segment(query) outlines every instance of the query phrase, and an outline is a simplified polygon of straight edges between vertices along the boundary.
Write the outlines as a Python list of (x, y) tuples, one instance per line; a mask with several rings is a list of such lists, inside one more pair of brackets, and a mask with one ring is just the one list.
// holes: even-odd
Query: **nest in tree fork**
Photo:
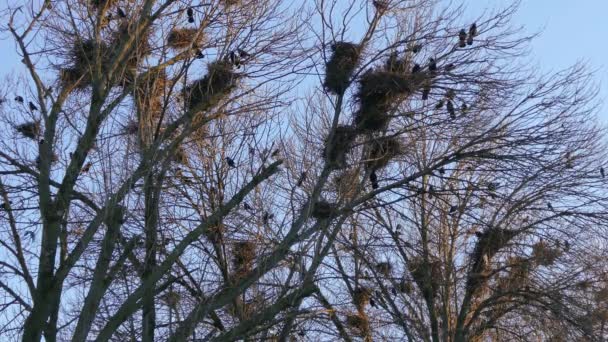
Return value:
[(40, 134), (40, 121), (31, 121), (33, 122), (28, 122), (18, 125), (15, 129), (25, 137), (31, 139), (36, 140), (37, 138)]
[(369, 321), (367, 315), (361, 311), (357, 313), (348, 314), (346, 317), (346, 322), (349, 327), (351, 327), (356, 334), (361, 337), (369, 335), (370, 331)]
[(199, 30), (194, 28), (173, 28), (170, 32), (167, 38), (167, 44), (172, 48), (178, 50), (182, 50), (188, 48), (192, 46), (197, 47), (202, 45), (204, 40), (204, 36), (202, 32), (199, 32)]
[(425, 298), (434, 297), (438, 290), (438, 283), (441, 276), (441, 266), (439, 261), (433, 261), (427, 264), (423, 258), (419, 256), (411, 257), (408, 263), (408, 268), (414, 280), (423, 294)]
[(71, 66), (60, 70), (60, 76), (61, 82), (64, 87), (74, 87), (77, 89), (83, 89), (87, 87), (91, 84), (91, 73), (96, 61), (96, 51), (98, 54), (99, 52), (102, 70), (109, 60), (109, 47), (102, 41), (98, 46), (93, 39), (85, 39), (87, 40), (76, 39), (69, 53)]
[(369, 288), (363, 287), (358, 287), (354, 289), (353, 301), (358, 310), (361, 311), (369, 304), (371, 296), (371, 291)]
[(399, 142), (396, 137), (392, 137), (379, 140), (375, 140), (371, 143), (369, 157), (368, 161), (366, 163), (368, 169), (377, 170), (386, 167), (390, 161), (401, 153), (402, 146)]
[(533, 245), (532, 254), (533, 258), (537, 265), (544, 266), (549, 266), (553, 265), (558, 258), (562, 255), (561, 249), (551, 247), (547, 243), (543, 241), (539, 241), (539, 242)]
[(356, 136), (356, 133), (353, 126), (337, 126), (331, 139), (328, 137), (325, 142), (324, 157), (334, 168), (342, 168), (346, 166), (346, 155), (351, 148), (353, 142)]
[(417, 88), (422, 79), (420, 75), (407, 75), (400, 73), (381, 70), (367, 71), (359, 81), (359, 91), (357, 95), (359, 102), (359, 109), (355, 114), (355, 122), (358, 129), (362, 131), (376, 131), (385, 129), (388, 125), (390, 118), (389, 113), (399, 99), (411, 93), (413, 89)]
[(320, 220), (323, 219), (327, 219), (331, 217), (335, 210), (334, 205), (326, 201), (319, 201), (315, 203), (314, 202), (311, 214), (311, 216), (315, 218)]
[(487, 279), (487, 269), (489, 265), (485, 264), (490, 261), (495, 254), (501, 249), (506, 246), (509, 242), (517, 233), (513, 231), (500, 228), (490, 228), (481, 234), (472, 255), (471, 264), (472, 265), (467, 282), (467, 287), (473, 290), (478, 288), (480, 284), (484, 283)]
[(188, 89), (189, 99), (189, 106), (190, 110), (205, 111), (211, 108), (227, 97), (236, 87), (236, 82), (240, 76), (234, 72), (230, 63), (225, 61), (216, 61), (208, 65), (208, 74), (203, 78), (194, 82)]
[(163, 107), (163, 101), (167, 84), (167, 77), (164, 70), (151, 70), (135, 80), (133, 95), (138, 111), (140, 128), (141, 134), (146, 136), (151, 137), (159, 122)]
[(346, 89), (353, 73), (358, 63), (360, 55), (360, 46), (349, 42), (336, 42), (331, 46), (332, 54), (329, 60), (326, 64), (326, 71), (324, 83), (324, 87), (329, 91), (335, 94), (342, 94)]

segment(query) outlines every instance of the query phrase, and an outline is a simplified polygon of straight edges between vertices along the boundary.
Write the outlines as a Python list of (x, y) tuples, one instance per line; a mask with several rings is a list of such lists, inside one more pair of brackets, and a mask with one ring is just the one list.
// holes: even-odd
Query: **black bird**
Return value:
[(441, 100), (436, 104), (435, 109), (441, 109), (443, 107), (444, 103), (444, 102), (445, 101)]
[(467, 35), (466, 31), (463, 28), (459, 33), (459, 47), (466, 47), (466, 43)]
[(271, 157), (277, 157), (279, 155), (280, 151), (281, 150), (277, 149), (271, 154)]
[(469, 35), (473, 37), (477, 36), (478, 32), (476, 23), (474, 23), (470, 26), (469, 31)]
[(249, 53), (242, 49), (238, 48), (237, 51), (238, 52), (240, 57), (243, 58), (247, 59), (248, 58), (251, 56)]
[(195, 56), (196, 59), (202, 59), (206, 56), (202, 53), (202, 50), (198, 49)]
[(194, 13), (192, 8), (190, 6), (187, 10), (187, 15), (188, 17), (192, 17)]
[(429, 61), (429, 67), (428, 65), (429, 71), (433, 72), (437, 71), (437, 66), (436, 62), (434, 58), (430, 58)]
[(459, 206), (453, 205), (450, 208), (449, 213), (453, 213), (457, 211), (458, 207)]
[(232, 64), (238, 68), (240, 67), (240, 62), (238, 57), (234, 51), (231, 51), (229, 55), (229, 57), (231, 64)]
[(473, 36), (471, 35), (469, 35), (467, 39), (467, 44), (470, 45), (468, 46), (473, 45)]
[(466, 113), (468, 109), (468, 105), (467, 107), (466, 103), (463, 103), (461, 107), (461, 111), (463, 115), (466, 114)]
[(412, 73), (416, 73), (420, 72), (421, 68), (422, 67), (418, 64), (415, 64), (413, 68), (412, 69)]
[(570, 244), (568, 240), (565, 240), (564, 243), (564, 249), (566, 252), (569, 251), (570, 247)]
[(391, 289), (391, 293), (395, 296), (397, 295), (397, 291), (395, 287), (392, 287)]
[(235, 163), (233, 159), (229, 157), (226, 157), (225, 159), (227, 163), (228, 166), (232, 168), (236, 167)]
[(550, 210), (553, 210), (553, 207), (551, 203), (549, 202), (548, 201), (547, 206)]
[(373, 298), (372, 299), (371, 297), (369, 302), (372, 307), (375, 307), (376, 305), (376, 304)]
[(447, 65), (446, 64), (445, 69), (446, 71), (450, 71), (454, 70), (455, 66), (455, 64), (453, 63), (451, 63)]
[(297, 182), (296, 186), (300, 187), (301, 185), (302, 187), (303, 182), (306, 180), (307, 174), (306, 172), (302, 172)]
[(189, 16), (188, 19), (188, 23), (194, 23), (195, 21), (195, 20), (193, 16)]
[(246, 202), (244, 202), (243, 205), (244, 209), (249, 211), (250, 210), (252, 209), (250, 205)]
[(379, 188), (378, 180), (377, 175), (373, 170), (370, 174), (370, 180), (372, 187), (374, 190)]
[(125, 18), (126, 18), (126, 14), (119, 6), (117, 9), (117, 14), (120, 16), (118, 17)]
[(456, 117), (455, 110), (452, 101), (448, 101), (446, 106), (447, 108), (447, 110), (450, 115), (451, 119), (455, 119)]
[(427, 100), (430, 94), (431, 88), (431, 86), (429, 85), (425, 85), (423, 89), (422, 96), (422, 100)]
[(418, 44), (416, 44), (411, 47), (411, 51), (415, 54), (421, 51), (422, 45)]
[(32, 111), (38, 110), (37, 106), (36, 106), (31, 102), (29, 102), (28, 105), (29, 105), (29, 109)]
[(475, 234), (477, 238), (482, 238), (484, 234), (480, 232), (476, 231), (473, 233)]
[(605, 178), (605, 171), (603, 167), (600, 167), (600, 173), (602, 178)]
[(438, 169), (439, 174), (441, 175), (445, 174), (445, 168), (442, 167)]
[(23, 97), (21, 96), (16, 96), (14, 100), (20, 103), (23, 103), (24, 101)]

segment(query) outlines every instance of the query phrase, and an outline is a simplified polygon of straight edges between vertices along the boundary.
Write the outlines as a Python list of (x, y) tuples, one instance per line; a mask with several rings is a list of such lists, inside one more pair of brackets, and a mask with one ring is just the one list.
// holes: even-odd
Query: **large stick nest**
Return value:
[(356, 133), (353, 126), (340, 125), (336, 127), (335, 131), (331, 139), (328, 137), (325, 142), (324, 157), (334, 168), (342, 168), (346, 166), (346, 156), (351, 148), (355, 138), (356, 138)]
[(158, 125), (163, 108), (165, 92), (168, 82), (166, 71), (162, 70), (151, 70), (143, 74), (142, 76), (135, 79), (133, 95), (138, 110), (141, 135), (142, 134), (151, 136), (154, 132), (153, 131)]
[(240, 76), (233, 71), (232, 65), (226, 61), (216, 61), (208, 65), (208, 74), (203, 78), (194, 82), (188, 89), (188, 102), (190, 110), (204, 111), (211, 108), (227, 97), (236, 87), (236, 82)]
[(352, 199), (356, 196), (360, 181), (359, 176), (359, 168), (352, 168), (354, 169), (347, 170), (338, 175), (335, 176), (332, 181), (337, 193), (340, 198), (348, 199)]
[(335, 94), (343, 94), (348, 86), (351, 77), (359, 61), (360, 51), (360, 46), (349, 42), (336, 42), (331, 46), (332, 54), (326, 65), (326, 70), (324, 86), (327, 90)]
[(331, 216), (335, 211), (335, 205), (323, 200), (320, 201), (316, 202), (315, 202), (312, 209), (311, 216), (319, 220), (326, 219), (330, 218)]
[(549, 246), (549, 244), (544, 241), (540, 241), (533, 245), (532, 252), (532, 256), (537, 265), (544, 266), (549, 266), (553, 265), (562, 254), (562, 252), (560, 249)]
[(383, 168), (387, 166), (390, 161), (401, 153), (402, 147), (400, 143), (396, 137), (391, 137), (382, 139), (378, 140), (374, 140), (371, 144), (370, 149), (369, 158), (366, 163), (366, 166), (370, 169), (375, 170)]
[(167, 38), (167, 42), (168, 46), (174, 49), (178, 50), (182, 50), (191, 47), (198, 47), (202, 45), (204, 41), (204, 36), (202, 32), (195, 28), (173, 28), (170, 32)]

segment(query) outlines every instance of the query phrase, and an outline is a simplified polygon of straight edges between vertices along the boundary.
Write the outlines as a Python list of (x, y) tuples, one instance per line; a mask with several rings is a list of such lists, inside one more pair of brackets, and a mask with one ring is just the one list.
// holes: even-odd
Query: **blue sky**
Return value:
[[(523, 0), (520, 9), (515, 18), (515, 25), (524, 25), (526, 31), (532, 33), (542, 31), (542, 35), (532, 42), (531, 51), (531, 63), (538, 66), (545, 71), (555, 70), (567, 67), (578, 61), (587, 61), (592, 68), (597, 70), (596, 78), (601, 84), (600, 96), (604, 101), (608, 100), (608, 16), (608, 0)], [(19, 59), (14, 53), (14, 46), (3, 33), (0, 37), (0, 78), (9, 73), (19, 72), (23, 71)], [(472, 15), (481, 10), (505, 6), (506, 0), (466, 0)], [(608, 105), (604, 105), (600, 113), (602, 120), (608, 123)]]

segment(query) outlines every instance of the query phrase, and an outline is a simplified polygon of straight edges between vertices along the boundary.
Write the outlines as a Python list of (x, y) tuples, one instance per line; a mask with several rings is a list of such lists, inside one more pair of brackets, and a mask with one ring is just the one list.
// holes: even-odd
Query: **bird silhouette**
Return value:
[(202, 51), (203, 50), (198, 49), (196, 52), (195, 57), (197, 59), (203, 59), (205, 56)]
[(421, 68), (422, 67), (418, 64), (415, 64), (412, 69), (412, 73), (416, 73), (420, 72)]
[(441, 100), (436, 104), (435, 109), (441, 109), (443, 107), (444, 103), (444, 102), (445, 101)]
[(428, 67), (429, 71), (433, 72), (437, 71), (437, 66), (436, 62), (434, 58), (430, 58), (429, 61), (429, 65)]
[(227, 163), (228, 166), (232, 168), (236, 167), (236, 165), (233, 159), (229, 157), (226, 157), (225, 159)]
[(605, 171), (603, 167), (600, 167), (600, 173), (602, 178), (605, 178)]
[(14, 100), (20, 103), (23, 103), (24, 101), (23, 97), (21, 96), (16, 96)]
[(553, 210), (553, 207), (551, 203), (549, 202), (548, 201), (547, 206), (550, 210)]
[(422, 100), (427, 100), (430, 94), (431, 90), (431, 86), (429, 85), (425, 85), (423, 89), (422, 96)]
[(187, 15), (188, 17), (192, 17), (194, 13), (192, 8), (190, 7), (188, 8), (187, 9)]
[(452, 205), (450, 208), (449, 213), (455, 213), (457, 211), (458, 207), (456, 205)]
[(38, 110), (37, 106), (36, 106), (31, 102), (29, 102), (28, 105), (29, 105), (29, 109), (32, 111)]
[(378, 180), (377, 175), (374, 170), (370, 173), (370, 181), (373, 189), (375, 190), (379, 188)]
[(121, 9), (123, 8), (118, 7), (117, 9), (117, 13), (119, 17), (124, 18), (126, 18), (127, 17), (125, 12)]
[(300, 187), (301, 185), (302, 187), (303, 182), (306, 180), (307, 174), (306, 172), (302, 172), (297, 182), (296, 186)]
[(411, 47), (412, 54), (413, 53), (415, 54), (421, 51), (422, 47), (422, 45), (420, 44), (416, 44)]
[(473, 37), (477, 36), (478, 32), (476, 23), (474, 23), (470, 26), (469, 31), (469, 35)]
[(376, 304), (373, 298), (370, 298), (370, 302), (369, 300), (370, 306), (375, 307), (376, 307)]
[(189, 16), (188, 19), (188, 23), (194, 23), (195, 21), (195, 20), (193, 16)]
[(452, 101), (448, 101), (446, 106), (448, 113), (449, 113), (451, 118), (454, 119), (456, 118), (455, 110), (453, 105)]
[(247, 52), (244, 50), (240, 48), (238, 48), (237, 51), (240, 57), (246, 59), (250, 57), (251, 55)]
[(244, 209), (249, 211), (250, 210), (252, 209), (250, 205), (246, 202), (244, 202), (243, 205)]
[(466, 43), (467, 35), (466, 31), (463, 28), (459, 33), (459, 47), (464, 48), (462, 47), (466, 47)]

